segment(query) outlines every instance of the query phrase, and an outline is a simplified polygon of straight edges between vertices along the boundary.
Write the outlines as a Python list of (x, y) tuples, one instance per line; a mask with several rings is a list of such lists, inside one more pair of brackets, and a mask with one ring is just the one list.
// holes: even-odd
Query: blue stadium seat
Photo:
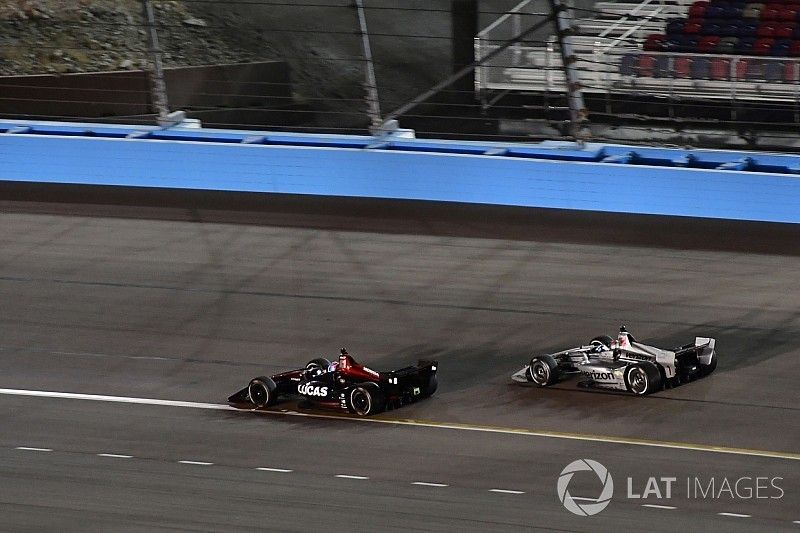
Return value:
[(748, 55), (751, 53), (755, 40), (754, 38), (750, 37), (746, 37), (740, 39), (735, 49), (736, 54)]
[(656, 58), (655, 66), (653, 72), (653, 77), (661, 78), (666, 77), (670, 77), (669, 58), (665, 56), (660, 56)]
[(777, 39), (774, 44), (770, 55), (780, 57), (784, 57), (788, 56), (792, 43), (792, 39)]
[(726, 7), (725, 6), (723, 16), (722, 18), (730, 20), (736, 20), (741, 18), (743, 10), (739, 5), (730, 5)]
[(623, 56), (620, 65), (620, 74), (627, 76), (632, 76), (636, 75), (636, 66), (638, 62), (638, 54), (630, 53)]
[(730, 6), (726, 4), (713, 3), (705, 10), (705, 18), (724, 18), (726, 10)]
[(683, 19), (674, 19), (670, 20), (666, 26), (666, 34), (670, 36), (677, 35), (682, 35), (683, 33), (684, 24), (685, 24)]
[(783, 81), (784, 73), (784, 66), (783, 62), (779, 61), (769, 61), (764, 64), (764, 76), (767, 81), (776, 82)]
[(740, 25), (737, 23), (729, 23), (721, 27), (720, 32), (720, 36), (724, 37), (728, 37), (737, 36), (740, 28)]
[(691, 77), (697, 79), (709, 79), (709, 68), (710, 62), (708, 58), (697, 57), (692, 60), (691, 66)]
[(739, 30), (738, 37), (742, 38), (755, 37), (758, 31), (758, 24), (754, 23), (748, 23), (739, 26)]

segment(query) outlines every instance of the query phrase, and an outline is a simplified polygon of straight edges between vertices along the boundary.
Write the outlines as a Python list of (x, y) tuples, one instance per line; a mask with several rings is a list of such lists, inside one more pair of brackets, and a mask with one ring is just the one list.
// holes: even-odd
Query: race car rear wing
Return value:
[(381, 377), (386, 379), (389, 384), (398, 385), (404, 385), (425, 383), (432, 374), (436, 374), (438, 365), (438, 361), (419, 360), (417, 365), (408, 366), (397, 370), (381, 373)]
[(715, 351), (715, 339), (703, 337), (696, 337), (694, 343), (685, 345), (674, 350), (676, 357), (682, 355), (693, 352), (697, 354), (698, 360), (701, 364), (710, 364), (711, 359), (714, 355)]

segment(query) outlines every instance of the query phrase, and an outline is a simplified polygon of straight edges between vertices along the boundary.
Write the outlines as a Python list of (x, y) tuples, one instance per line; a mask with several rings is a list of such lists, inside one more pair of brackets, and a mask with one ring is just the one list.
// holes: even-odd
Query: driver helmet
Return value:
[(338, 362), (331, 362), (328, 367), (327, 370), (329, 372), (334, 372), (337, 370), (338, 366)]

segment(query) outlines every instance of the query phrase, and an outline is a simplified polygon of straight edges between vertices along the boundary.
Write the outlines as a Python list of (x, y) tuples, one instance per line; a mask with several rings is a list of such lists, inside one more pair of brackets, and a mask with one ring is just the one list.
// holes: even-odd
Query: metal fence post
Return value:
[(552, 15), (555, 19), (556, 32), (565, 76), (570, 117), (570, 134), (577, 142), (582, 143), (587, 132), (588, 112), (584, 102), (578, 70), (576, 66), (578, 59), (574, 53), (572, 47), (571, 37), (573, 33), (572, 24), (572, 10), (565, 0), (550, 0), (550, 4)]
[(163, 69), (162, 52), (159, 45), (152, 0), (142, 0), (144, 19), (146, 30), (149, 60), (147, 62), (148, 66), (148, 70), (147, 74), (151, 85), (151, 95), (153, 102), (158, 114), (158, 120), (159, 124), (164, 124), (168, 122), (169, 110)]
[(362, 49), (365, 65), (365, 98), (367, 105), (367, 110), (372, 129), (380, 128), (382, 123), (377, 85), (375, 74), (367, 24), (364, 9), (364, 4), (363, 0), (355, 0), (362, 44)]

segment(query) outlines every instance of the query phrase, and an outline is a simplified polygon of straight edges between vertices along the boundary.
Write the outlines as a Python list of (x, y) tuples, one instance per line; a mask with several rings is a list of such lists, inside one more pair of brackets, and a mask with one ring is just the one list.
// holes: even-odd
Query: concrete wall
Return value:
[[(592, 145), (583, 150), (568, 149), (563, 145), (509, 145), (412, 140), (377, 143), (370, 137), (292, 135), (198, 130), (117, 129), (110, 127), (73, 126), (7, 129), (15, 133), (0, 134), (0, 176), (1, 180), (219, 190), (429, 200), (601, 211), (800, 223), (800, 177), (789, 173), (798, 159), (790, 156), (766, 156), (762, 162), (734, 152), (698, 152), (687, 159), (684, 151), (642, 148), (631, 157), (631, 147)], [(720, 166), (724, 169), (679, 167), (688, 161), (697, 166)], [(144, 138), (123, 138), (127, 135), (140, 135)]]

